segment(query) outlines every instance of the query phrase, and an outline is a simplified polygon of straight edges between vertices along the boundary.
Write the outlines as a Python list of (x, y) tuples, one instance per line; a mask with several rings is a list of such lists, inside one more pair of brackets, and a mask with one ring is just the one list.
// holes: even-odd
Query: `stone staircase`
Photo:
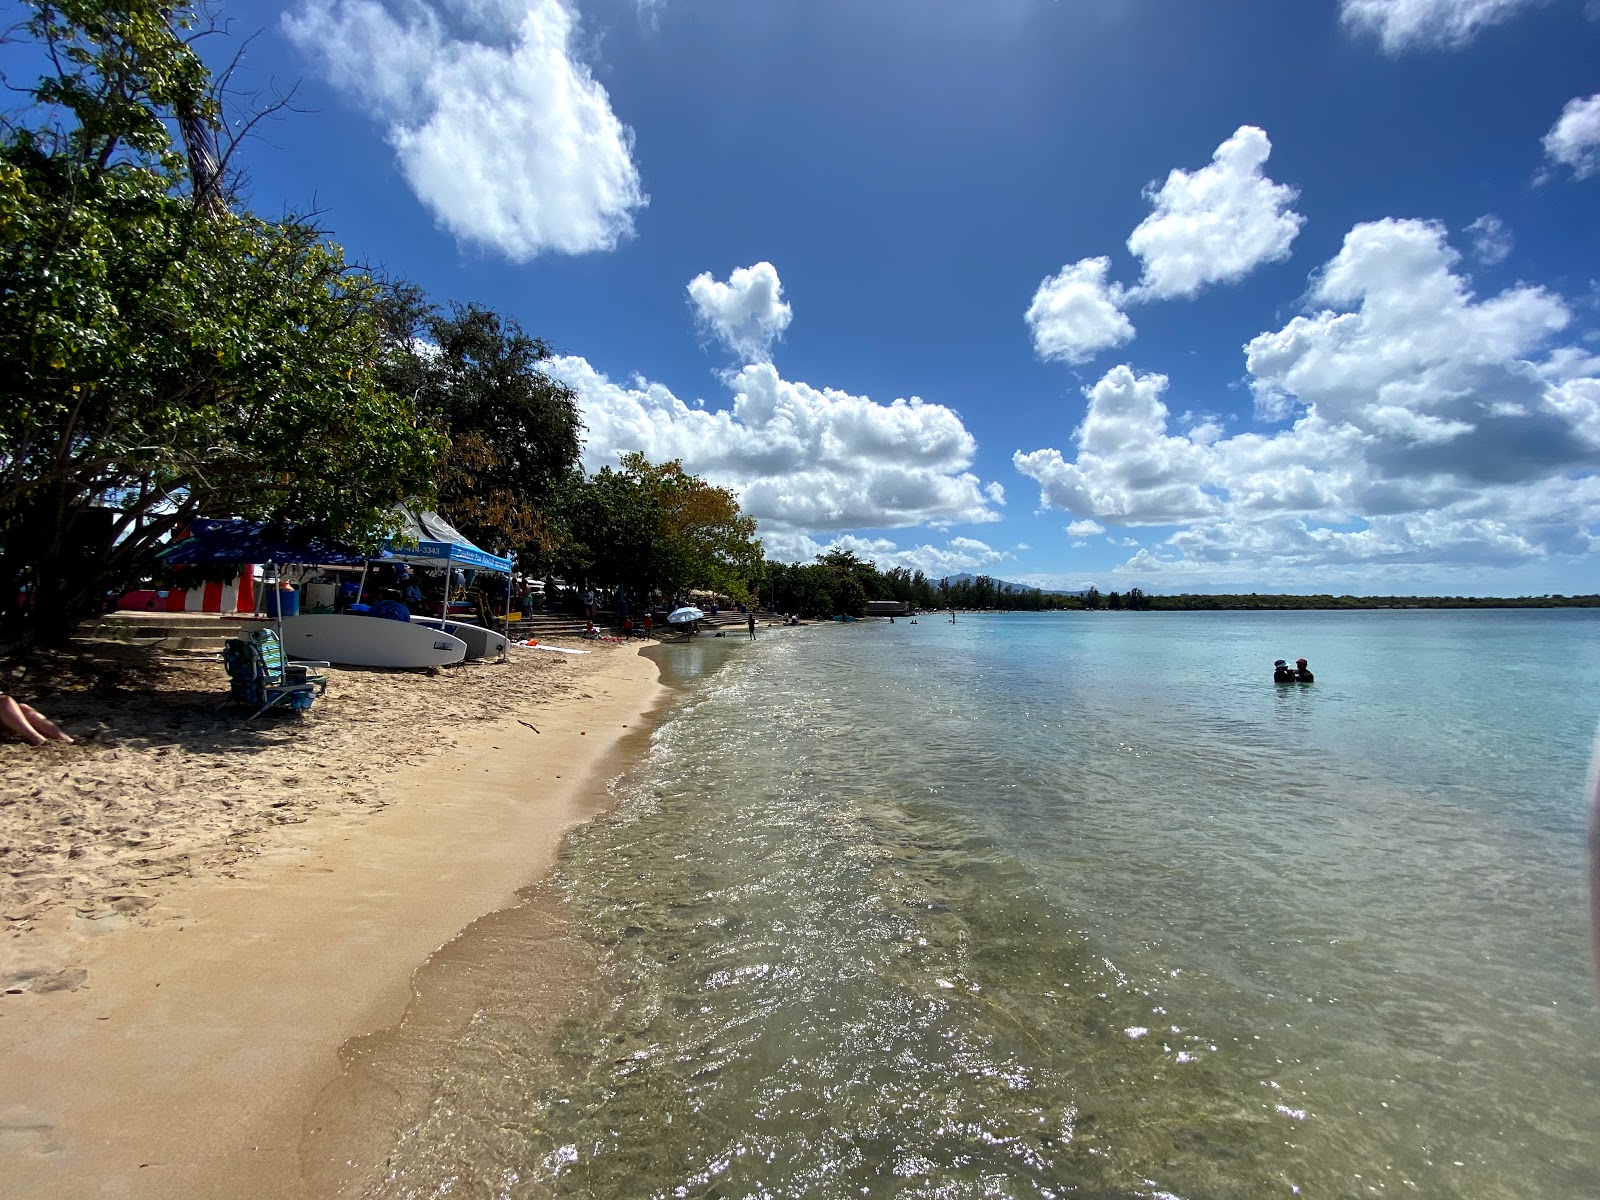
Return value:
[(257, 619), (213, 614), (119, 611), (80, 626), (73, 641), (88, 644), (108, 642), (148, 647), (165, 652), (199, 656), (220, 654), (227, 639), (243, 635), (265, 623), (265, 618)]

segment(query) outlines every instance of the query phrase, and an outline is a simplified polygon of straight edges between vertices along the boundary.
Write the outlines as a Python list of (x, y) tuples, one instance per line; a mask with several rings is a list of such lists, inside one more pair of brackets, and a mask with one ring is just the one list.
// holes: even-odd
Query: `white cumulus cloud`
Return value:
[(771, 263), (763, 261), (752, 266), (734, 269), (727, 282), (716, 281), (708, 271), (694, 278), (687, 289), (701, 326), (747, 362), (765, 361), (769, 358), (772, 344), (786, 330), (792, 318), (792, 309), (782, 298), (782, 285), (775, 267)]
[(1240, 280), (1261, 264), (1285, 259), (1305, 219), (1291, 209), (1297, 195), (1294, 188), (1267, 179), (1262, 170), (1272, 150), (1267, 134), (1255, 126), (1243, 126), (1216, 148), (1211, 164), (1194, 172), (1174, 169), (1163, 184), (1146, 189), (1153, 210), (1130, 235), (1126, 245), (1144, 264), (1137, 298), (1191, 297), (1210, 284)]
[(1411, 49), (1455, 49), (1466, 45), (1482, 30), (1502, 23), (1545, 0), (1343, 0), (1340, 13), (1346, 25), (1360, 32), (1376, 36), (1385, 52), (1394, 56)]
[(1492, 214), (1484, 214), (1469, 224), (1466, 229), (1471, 240), (1474, 256), (1485, 265), (1492, 266), (1503, 262), (1511, 253), (1514, 243), (1511, 232), (1498, 217)]
[(1135, 328), (1122, 310), (1123, 288), (1106, 282), (1111, 263), (1108, 257), (1094, 257), (1066, 265), (1056, 275), (1046, 278), (1039, 286), (1025, 314), (1037, 354), (1046, 361), (1085, 362), (1103, 350), (1117, 346), (1133, 338)]
[[(1085, 419), (1073, 435), (1078, 451), (1070, 461), (1057, 449), (1043, 449), (1014, 455), (1015, 468), (1040, 484), (1042, 503), (1088, 518), (1106, 518), (1120, 524), (1159, 524), (1191, 520), (1218, 510), (1218, 503), (1202, 489), (1210, 470), (1211, 452), (1187, 438), (1166, 433), (1168, 411), (1161, 398), (1169, 382), (1162, 374), (1137, 375), (1125, 365), (1113, 368), (1085, 392), (1089, 402)], [(1074, 536), (1103, 531), (1094, 520), (1074, 522), (1067, 531)]]
[(992, 547), (977, 539), (955, 536), (939, 547), (929, 543), (903, 548), (890, 539), (845, 535), (831, 539), (825, 544), (805, 534), (765, 533), (761, 535), (766, 556), (780, 561), (804, 563), (836, 550), (847, 550), (859, 558), (873, 561), (884, 571), (898, 567), (923, 572), (933, 581), (964, 572), (978, 572), (1013, 557), (1010, 553)]
[(1105, 532), (1105, 527), (1095, 520), (1089, 519), (1082, 519), (1071, 522), (1066, 528), (1067, 534), (1072, 537), (1079, 538), (1102, 534)]
[(1555, 124), (1545, 136), (1542, 143), (1547, 157), (1552, 163), (1566, 165), (1572, 169), (1576, 178), (1585, 179), (1600, 171), (1600, 92), (1585, 98), (1575, 98), (1567, 103)]
[(575, 388), (588, 431), (583, 461), (589, 471), (616, 463), (619, 452), (639, 451), (652, 461), (681, 460), (688, 470), (736, 491), (746, 512), (758, 519), (764, 532), (838, 531), (999, 520), (990, 495), (970, 469), (977, 445), (954, 410), (913, 397), (884, 404), (844, 392), (783, 379), (770, 363), (755, 363), (725, 377), (734, 397), (730, 408), (715, 410), (685, 403), (662, 385), (637, 378), (625, 384), (615, 382), (580, 357), (558, 357), (545, 364), (546, 372)]
[(1215, 150), (1211, 164), (1192, 172), (1174, 168), (1164, 182), (1147, 186), (1145, 196), (1153, 209), (1128, 237), (1127, 247), (1143, 265), (1141, 283), (1130, 288), (1109, 279), (1110, 258), (1084, 257), (1041, 282), (1025, 315), (1037, 354), (1044, 360), (1079, 364), (1132, 339), (1136, 330), (1124, 309), (1137, 302), (1193, 296), (1212, 284), (1239, 281), (1263, 263), (1285, 259), (1305, 219), (1291, 208), (1297, 195), (1294, 188), (1274, 182), (1262, 172), (1272, 148), (1266, 133), (1253, 126), (1241, 126)]
[(1429, 563), (1529, 563), (1588, 551), (1600, 511), (1600, 359), (1578, 346), (1555, 344), (1573, 320), (1560, 296), (1523, 284), (1481, 298), (1473, 293), (1441, 224), (1385, 219), (1357, 226), (1313, 281), (1311, 311), (1248, 343), (1246, 360), (1261, 419), (1288, 426), (1224, 437), (1213, 427), (1175, 434), (1165, 398), (1170, 380), (1118, 365), (1087, 390), (1087, 406), (1070, 454), (1051, 448), (1015, 453), (1013, 465), (1040, 485), (1042, 501), (1077, 517), (1068, 533), (1096, 524), (1180, 526), (1176, 533), (1128, 560), (1129, 575), (1224, 583), (1264, 564), (1297, 568), (1316, 563), (1417, 570)]
[(547, 251), (572, 254), (611, 249), (632, 233), (634, 212), (647, 203), (633, 155), (633, 133), (613, 113), (608, 94), (574, 53), (575, 15), (561, 0), (306, 0), (282, 19), (288, 37), (319, 64), (325, 77), (384, 123), (402, 174), (417, 197), (450, 234), (522, 262)]

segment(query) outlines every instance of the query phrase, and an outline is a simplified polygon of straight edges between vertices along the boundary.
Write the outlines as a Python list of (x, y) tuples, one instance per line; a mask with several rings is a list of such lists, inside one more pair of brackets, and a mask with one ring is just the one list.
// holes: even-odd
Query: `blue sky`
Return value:
[(970, 570), (1049, 586), (1189, 590), (1503, 593), (1600, 591), (1600, 7), (1586, 0), (1160, 0), (294, 0), (223, 6), (237, 35), (254, 32), (245, 84), (299, 84), (298, 107), (242, 150), (258, 209), (312, 208), (353, 255), (420, 283), (437, 301), (477, 301), (513, 315), (561, 351), (552, 368), (581, 394), (592, 468), (635, 448), (737, 489), (774, 557), (803, 558), (834, 544), (936, 576)]

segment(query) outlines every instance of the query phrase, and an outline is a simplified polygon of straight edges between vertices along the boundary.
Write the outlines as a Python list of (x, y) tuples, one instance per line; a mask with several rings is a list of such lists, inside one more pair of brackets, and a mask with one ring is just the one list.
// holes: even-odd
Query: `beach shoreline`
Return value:
[[(553, 933), (563, 926), (559, 908), (541, 888), (567, 831), (605, 810), (608, 782), (644, 744), (643, 735), (666, 694), (656, 664), (632, 647), (615, 647), (569, 663), (526, 704), (506, 704), (496, 715), (441, 730), (424, 715), (408, 721), (410, 735), (448, 741), (441, 750), (371, 773), (372, 803), (318, 810), (297, 823), (252, 834), (250, 855), (226, 858), (227, 869), (164, 878), (160, 889), (123, 908), (55, 903), (9, 932), (4, 967), (24, 984), (0, 1000), (0, 1192), (40, 1197), (332, 1196), (361, 1173), (407, 1120), (401, 1088), (360, 1086), (358, 1067), (389, 1031), (404, 1029), (420, 994), (443, 997), (447, 1011), (459, 994), (420, 982), (471, 956), (471, 931), (496, 926), (495, 913), (534, 911)], [(592, 960), (571, 937), (561, 942), (567, 992), (578, 998)]]

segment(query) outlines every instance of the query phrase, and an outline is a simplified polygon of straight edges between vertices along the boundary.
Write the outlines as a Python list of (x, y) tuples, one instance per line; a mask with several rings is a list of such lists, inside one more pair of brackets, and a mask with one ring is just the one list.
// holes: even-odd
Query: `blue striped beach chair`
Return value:
[(326, 694), (327, 676), (312, 669), (329, 667), (330, 663), (285, 661), (277, 634), (269, 628), (258, 630), (247, 638), (229, 639), (224, 646), (223, 661), (230, 680), (230, 695), (227, 702), (253, 706), (249, 721), (280, 704), (295, 712), (309, 711), (316, 696)]

